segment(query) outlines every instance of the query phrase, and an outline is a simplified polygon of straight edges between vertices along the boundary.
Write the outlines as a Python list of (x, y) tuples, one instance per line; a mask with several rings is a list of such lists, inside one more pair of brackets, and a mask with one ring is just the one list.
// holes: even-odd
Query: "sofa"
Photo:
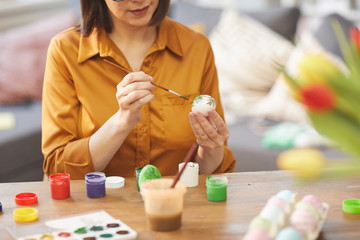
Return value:
[[(272, 115), (275, 111), (270, 111), (270, 114), (259, 114), (252, 111), (258, 102), (265, 101), (275, 84), (278, 73), (266, 73), (271, 79), (254, 84), (250, 82), (237, 83), (235, 87), (231, 86), (224, 90), (235, 89), (231, 94), (223, 93), (222, 98), (226, 118), (230, 131), (230, 137), (227, 144), (233, 152), (237, 161), (235, 171), (260, 171), (277, 169), (276, 158), (285, 149), (264, 147), (263, 140), (264, 131), (268, 128), (283, 121), (290, 121), (297, 117), (297, 105), (285, 118)], [(41, 180), (43, 176), (42, 167), (43, 157), (41, 151), (41, 96), (42, 80), (38, 78), (32, 86), (36, 94), (22, 94), (30, 87), (25, 87), (19, 95), (10, 92), (6, 83), (2, 82), (2, 77), (0, 73), (0, 98), (6, 96), (17, 99), (12, 102), (5, 99), (0, 105), (0, 128), (1, 130), (1, 113), (11, 113), (15, 121), (15, 127), (0, 131), (0, 182), (33, 181)], [(246, 40), (245, 32), (254, 28), (267, 29), (265, 34), (276, 34), (274, 44), (280, 41), (285, 42), (286, 47), (274, 47), (273, 51), (279, 52), (283, 48), (283, 64), (290, 56), (289, 49), (294, 47), (294, 43), (301, 25), (304, 21), (298, 8), (273, 7), (250, 12), (236, 11), (242, 16), (241, 21), (251, 22), (253, 27), (241, 30), (238, 34), (243, 34)], [(221, 31), (218, 24), (226, 10), (200, 6), (185, 2), (175, 2), (170, 7), (169, 16), (174, 19), (207, 35), (213, 42), (214, 31)], [(341, 58), (341, 55), (329, 23), (331, 18), (336, 17), (346, 30), (352, 23), (338, 15), (324, 17), (321, 25), (313, 35), (324, 48)], [(44, 56), (38, 53), (46, 51), (48, 42), (39, 46), (36, 42), (41, 41), (34, 39), (34, 45), (40, 49), (29, 53), (35, 60), (41, 59), (36, 66), (32, 65), (28, 66), (22, 65), (18, 54), (19, 67), (10, 76), (18, 76), (17, 86), (28, 86), (24, 79), (34, 69), (44, 67)], [(54, 34), (69, 25), (74, 25), (79, 17), (67, 12), (50, 18), (53, 28), (47, 30), (47, 36)], [(39, 30), (41, 21), (10, 30), (19, 34), (18, 40), (11, 35), (11, 42), (15, 42), (27, 37), (31, 43), (30, 35), (24, 34)], [(249, 66), (254, 62), (260, 66), (265, 65), (265, 61), (254, 54), (249, 54), (245, 60), (247, 61), (234, 68), (247, 76), (252, 76), (253, 72), (248, 72)], [(331, 148), (320, 146), (326, 156), (333, 157), (344, 156), (341, 152)], [(224, 81), (224, 72), (219, 61), (218, 71), (221, 85)], [(251, 47), (256, 39), (253, 35), (250, 44), (246, 48), (250, 51), (255, 51)], [(220, 46), (214, 43), (215, 59)], [(238, 85), (249, 86), (249, 89), (237, 89)], [(260, 92), (254, 90), (254, 86), (261, 86)], [(19, 49), (16, 45), (13, 49), (17, 55)], [(235, 98), (227, 101), (226, 96), (231, 96)], [(265, 43), (271, 39), (264, 35)], [(9, 31), (0, 33), (8, 36)], [(235, 90), (244, 91), (238, 94)], [(228, 40), (217, 38), (224, 42)], [(45, 42), (50, 39), (40, 39)], [(237, 61), (244, 61), (240, 57)], [(233, 12), (231, 17), (236, 17)]]
[(55, 1), (37, 1), (33, 3), (16, 2), (0, 3), (5, 5), (0, 11), (0, 43), (2, 50), (0, 57), (0, 170), (0, 182), (36, 181), (43, 179), (43, 156), (41, 150), (41, 106), (42, 84), (47, 48), (51, 37), (57, 33), (76, 24), (78, 18), (74, 11), (70, 1), (57, 0)]

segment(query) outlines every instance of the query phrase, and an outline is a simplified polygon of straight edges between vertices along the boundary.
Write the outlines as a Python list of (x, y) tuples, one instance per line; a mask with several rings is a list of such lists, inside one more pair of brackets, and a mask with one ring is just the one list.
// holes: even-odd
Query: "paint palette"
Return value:
[(82, 227), (76, 229), (62, 230), (49, 233), (33, 235), (25, 237), (20, 238), (17, 240), (106, 240), (112, 240), (137, 239), (137, 232), (132, 229), (120, 220), (113, 220), (115, 221), (105, 222), (100, 224), (90, 225)]

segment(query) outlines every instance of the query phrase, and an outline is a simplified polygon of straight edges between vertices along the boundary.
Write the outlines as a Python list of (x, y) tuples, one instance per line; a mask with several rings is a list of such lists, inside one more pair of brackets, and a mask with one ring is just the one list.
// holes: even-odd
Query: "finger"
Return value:
[[(224, 131), (223, 135), (219, 133), (213, 125), (211, 117), (207, 118), (206, 118), (201, 114), (196, 114), (195, 117), (196, 121), (198, 121), (200, 126), (203, 130), (204, 134), (206, 134), (206, 138), (201, 132), (198, 137), (202, 139), (202, 141), (206, 141), (210, 148), (211, 147), (218, 147), (223, 145), (228, 138), (228, 130), (226, 126), (226, 124), (224, 124), (226, 129)], [(215, 111), (213, 113), (217, 114)], [(220, 118), (222, 121), (221, 117)]]
[(139, 109), (144, 105), (150, 102), (154, 99), (154, 95), (153, 94), (149, 94), (132, 103), (131, 106), (132, 109), (137, 110)]
[(213, 123), (209, 119), (205, 117), (200, 113), (195, 113), (195, 115), (194, 115), (196, 120), (199, 124), (205, 133), (210, 136), (211, 135), (217, 135), (217, 133), (216, 129), (213, 125)]
[[(211, 128), (213, 132), (213, 134), (217, 134), (216, 133), (207, 120), (201, 113), (190, 113), (189, 115), (190, 123), (199, 145), (205, 148), (213, 148), (215, 145), (214, 141), (211, 138), (215, 136), (209, 137), (209, 133), (207, 132), (207, 128)], [(202, 125), (206, 124), (205, 125), (205, 126)]]
[[(146, 90), (140, 90), (132, 92), (125, 97), (120, 97), (118, 100), (120, 107), (124, 109), (128, 109), (133, 107), (136, 106), (135, 108), (141, 107), (143, 104), (147, 103), (148, 95), (153, 96), (153, 95), (150, 91)], [(141, 100), (144, 98), (145, 98), (145, 100)]]
[(146, 90), (150, 91), (150, 92), (154, 90), (155, 86), (149, 82), (134, 82), (124, 87), (120, 90), (122, 96), (125, 96), (131, 93), (132, 92), (140, 90)]
[(208, 117), (210, 120), (214, 125), (217, 130), (218, 133), (227, 138), (229, 137), (229, 131), (227, 126), (225, 122), (217, 112), (213, 109), (211, 110), (210, 110), (208, 114), (210, 115)]
[(146, 82), (151, 82), (153, 79), (150, 75), (146, 74), (145, 73), (141, 71), (142, 72), (132, 72), (126, 75), (123, 79), (119, 84), (120, 86), (124, 87), (134, 82), (141, 82), (139, 81)]

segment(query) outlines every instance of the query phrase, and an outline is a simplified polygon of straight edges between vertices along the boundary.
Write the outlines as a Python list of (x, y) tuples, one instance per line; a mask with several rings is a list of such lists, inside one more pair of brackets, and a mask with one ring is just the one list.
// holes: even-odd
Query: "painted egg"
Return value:
[(277, 223), (283, 220), (284, 214), (281, 209), (275, 206), (265, 206), (262, 211), (261, 210), (260, 216), (269, 220), (274, 223)]
[(275, 196), (273, 196), (267, 201), (266, 206), (275, 206), (279, 208), (283, 211), (285, 211), (287, 206), (287, 202), (283, 199), (279, 197)]
[(305, 209), (297, 209), (291, 214), (290, 218), (290, 222), (292, 226), (293, 227), (303, 235), (305, 235), (316, 230), (317, 226), (317, 222), (312, 213)]
[(139, 173), (138, 180), (139, 188), (145, 182), (149, 180), (161, 178), (161, 174), (159, 170), (153, 165), (149, 164), (147, 165), (141, 169), (141, 172)]
[(302, 202), (306, 202), (310, 204), (317, 209), (320, 213), (323, 212), (324, 208), (322, 203), (320, 199), (317, 197), (313, 195), (309, 194), (305, 196), (301, 199)]
[(197, 97), (196, 97), (192, 103), (192, 107), (191, 108), (192, 112), (199, 112), (203, 114), (206, 118), (208, 115), (208, 111), (211, 109), (215, 109), (216, 107), (216, 102), (214, 98), (208, 95), (201, 95)]
[(296, 204), (295, 209), (304, 209), (309, 211), (313, 216), (316, 220), (320, 220), (321, 217), (319, 211), (309, 203), (301, 201), (300, 201)]
[(271, 239), (267, 232), (261, 229), (257, 229), (252, 231), (251, 231), (246, 234), (243, 239), (244, 240), (271, 240)]
[(276, 194), (276, 196), (284, 200), (289, 203), (290, 202), (292, 201), (293, 193), (292, 191), (288, 190), (282, 190)]
[(276, 237), (275, 240), (304, 240), (304, 239), (298, 231), (291, 227), (287, 227), (283, 229), (282, 229)]
[(249, 231), (256, 230), (256, 229), (260, 229), (264, 230), (268, 233), (269, 233), (271, 228), (272, 224), (268, 219), (258, 216), (256, 216), (251, 222), (249, 227)]

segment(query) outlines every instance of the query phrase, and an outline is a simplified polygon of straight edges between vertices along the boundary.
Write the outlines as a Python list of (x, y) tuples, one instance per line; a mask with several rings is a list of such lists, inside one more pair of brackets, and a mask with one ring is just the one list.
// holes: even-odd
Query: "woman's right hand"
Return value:
[(154, 97), (152, 90), (154, 89), (154, 85), (151, 83), (153, 79), (150, 75), (145, 74), (145, 73), (141, 71), (139, 72), (133, 72), (126, 75), (123, 79), (117, 86), (117, 91), (116, 96), (119, 106), (119, 113), (122, 120), (131, 128), (135, 126), (141, 119), (141, 115), (140, 110), (143, 105), (149, 103)]

